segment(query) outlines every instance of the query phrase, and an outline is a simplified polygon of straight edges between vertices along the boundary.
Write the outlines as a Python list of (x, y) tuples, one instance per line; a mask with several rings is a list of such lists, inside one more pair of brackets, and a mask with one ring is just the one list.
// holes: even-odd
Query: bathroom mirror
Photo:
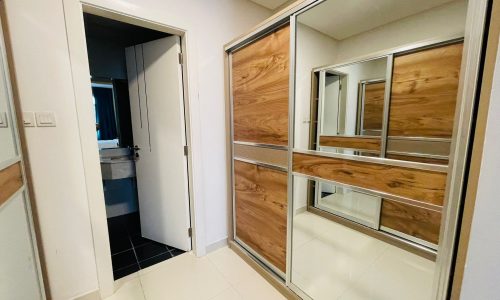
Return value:
[(8, 70), (2, 56), (0, 59), (0, 86), (1, 84), (0, 93), (0, 139), (1, 143), (0, 150), (0, 166), (4, 165), (5, 166), (11, 164), (19, 155), (15, 140), (16, 139), (15, 132), (15, 119), (12, 107), (11, 94)]
[(99, 148), (115, 148), (119, 147), (119, 135), (117, 121), (116, 107), (112, 81), (100, 82), (94, 81), (92, 84), (92, 92), (94, 108), (94, 112), (96, 123), (96, 132)]

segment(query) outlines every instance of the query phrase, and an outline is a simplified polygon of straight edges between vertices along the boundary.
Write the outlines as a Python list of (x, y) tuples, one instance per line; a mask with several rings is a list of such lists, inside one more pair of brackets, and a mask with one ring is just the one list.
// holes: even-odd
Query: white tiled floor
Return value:
[(397, 299), (414, 300), (425, 300), (430, 298), (435, 263), (401, 249), (393, 246), (310, 213), (304, 212), (294, 217), (293, 223), (292, 282), (315, 300), (332, 299), (355, 300), (359, 299), (386, 300)]
[(183, 254), (123, 278), (117, 281), (118, 288), (114, 295), (105, 300), (109, 300), (221, 300), (261, 300), (286, 299), (254, 270), (229, 248), (225, 247), (210, 254), (205, 257), (199, 258), (190, 253)]

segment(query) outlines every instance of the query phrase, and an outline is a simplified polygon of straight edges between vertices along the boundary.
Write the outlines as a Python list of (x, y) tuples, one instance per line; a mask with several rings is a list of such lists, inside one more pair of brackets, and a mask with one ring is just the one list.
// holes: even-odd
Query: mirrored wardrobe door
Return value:
[(0, 25), (0, 154), (0, 280), (0, 299), (45, 299), (36, 242), (34, 233), (31, 208), (27, 193), (19, 142), (17, 125), (14, 111), (12, 95), (2, 30)]
[(293, 164), (293, 202), (289, 286), (303, 297), (315, 299), (432, 299), (435, 276), (440, 266), (435, 263), (440, 250), (440, 235), (446, 194), (453, 129), (459, 122), (455, 113), (462, 64), (468, 2), (461, 0), (423, 1), (404, 1), (327, 0), (316, 2), (291, 17), (295, 32), (294, 134)]

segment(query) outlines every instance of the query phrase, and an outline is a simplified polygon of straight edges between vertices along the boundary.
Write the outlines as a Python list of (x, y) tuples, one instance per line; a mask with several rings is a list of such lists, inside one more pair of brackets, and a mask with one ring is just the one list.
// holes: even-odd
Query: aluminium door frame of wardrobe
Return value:
[[(450, 155), (454, 160), (449, 162), (445, 194), (445, 202), (442, 209), (443, 216), (441, 221), (440, 238), (440, 248), (436, 260), (436, 271), (434, 276), (433, 295), (438, 299), (446, 298), (453, 262), (456, 235), (459, 225), (460, 205), (463, 197), (464, 181), (468, 161), (467, 157), (471, 133), (473, 113), (476, 101), (477, 82), (479, 78), (483, 40), (483, 33), (485, 29), (489, 0), (469, 1), (468, 5), (463, 54), (455, 117), (457, 121), (454, 126)], [(287, 235), (285, 285), (291, 290), (305, 299), (310, 298), (291, 282), (291, 274), (293, 207), (293, 156), (295, 113), (295, 73), (296, 19), (299, 14), (325, 1), (326, 0), (304, 0), (291, 5), (254, 28), (248, 33), (232, 41), (225, 46), (227, 69), (226, 79), (229, 86), (229, 134), (228, 163), (230, 167), (229, 190), (231, 196), (232, 210), (232, 233), (229, 238), (235, 240), (236, 235), (234, 177), (234, 146), (232, 80), (231, 68), (232, 64), (232, 57), (231, 53), (253, 42), (286, 23), (290, 25), (289, 100), (287, 161), (288, 179)], [(428, 46), (436, 46), (437, 41), (430, 41), (413, 45), (409, 47), (402, 47), (390, 52), (399, 53), (410, 52), (415, 49), (421, 50)], [(242, 248), (254, 257), (257, 263), (269, 270), (274, 270), (256, 255), (247, 249)], [(236, 144), (269, 147), (255, 143), (241, 142)]]

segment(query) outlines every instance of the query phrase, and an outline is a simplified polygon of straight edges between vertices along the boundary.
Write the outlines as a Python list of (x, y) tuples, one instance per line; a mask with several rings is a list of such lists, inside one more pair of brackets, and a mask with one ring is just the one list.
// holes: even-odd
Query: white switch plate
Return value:
[(35, 127), (36, 125), (35, 120), (35, 116), (34, 112), (23, 112), (23, 123), (25, 127)]
[(8, 127), (8, 123), (7, 114), (6, 112), (0, 112), (0, 128), (6, 128)]
[(54, 127), (56, 126), (55, 113), (53, 112), (36, 112), (36, 123), (38, 127)]

